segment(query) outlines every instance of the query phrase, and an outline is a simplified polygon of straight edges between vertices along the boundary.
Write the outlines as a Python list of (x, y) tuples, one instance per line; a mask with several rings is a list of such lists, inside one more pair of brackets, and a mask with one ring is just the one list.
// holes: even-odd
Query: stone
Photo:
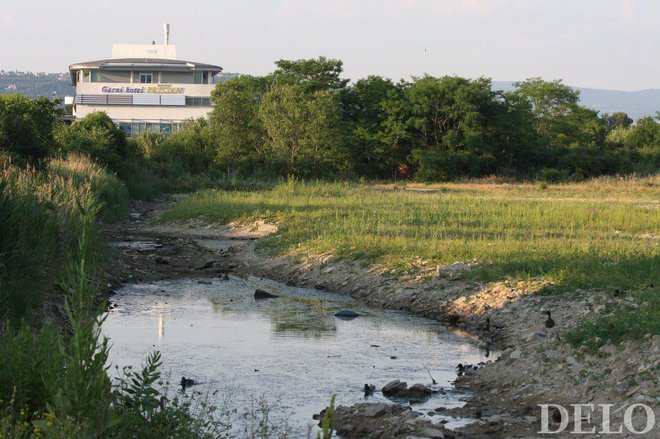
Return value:
[(444, 439), (444, 434), (440, 429), (434, 428), (426, 428), (421, 432), (424, 437), (427, 437), (433, 439)]
[(399, 380), (394, 380), (383, 387), (381, 391), (386, 396), (394, 396), (403, 390), (405, 391), (407, 388), (407, 383)]
[(514, 360), (522, 358), (521, 357), (521, 350), (518, 348), (516, 348), (509, 356), (510, 359), (514, 359)]
[(368, 406), (364, 411), (364, 417), (379, 417), (391, 413), (391, 409), (389, 405), (385, 403), (379, 403)]
[(360, 314), (354, 311), (345, 309), (346, 310), (341, 310), (336, 312), (334, 315), (337, 317), (352, 318), (358, 317), (361, 315)]
[(277, 298), (278, 296), (261, 289), (256, 289), (254, 293), (254, 298), (257, 299), (264, 299)]
[(431, 395), (433, 392), (431, 389), (426, 386), (422, 384), (414, 384), (414, 385), (407, 389), (406, 392), (407, 396), (412, 397), (423, 397)]

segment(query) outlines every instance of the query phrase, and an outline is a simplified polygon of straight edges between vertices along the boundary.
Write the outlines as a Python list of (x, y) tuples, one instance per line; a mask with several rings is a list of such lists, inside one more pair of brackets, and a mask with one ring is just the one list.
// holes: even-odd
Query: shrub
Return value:
[(124, 134), (104, 112), (94, 112), (76, 121), (69, 127), (60, 126), (56, 133), (57, 140), (63, 152), (85, 154), (116, 171), (120, 168), (121, 164), (129, 155), (128, 143)]
[(0, 149), (17, 155), (34, 163), (46, 157), (50, 152), (53, 141), (53, 129), (55, 122), (54, 103), (43, 97), (32, 99), (16, 94), (0, 95)]

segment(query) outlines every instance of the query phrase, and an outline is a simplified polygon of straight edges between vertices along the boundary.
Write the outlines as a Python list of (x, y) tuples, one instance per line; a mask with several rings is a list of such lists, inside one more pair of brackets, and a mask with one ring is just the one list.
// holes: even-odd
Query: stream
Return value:
[[(379, 390), (388, 382), (399, 379), (409, 384), (424, 383), (438, 392), (424, 402), (412, 404), (412, 409), (426, 414), (436, 408), (461, 406), (468, 395), (453, 389), (457, 363), (475, 364), (489, 359), (473, 340), (452, 332), (437, 322), (399, 312), (368, 308), (346, 296), (311, 289), (290, 287), (267, 279), (232, 276), (228, 279), (184, 279), (125, 285), (111, 298), (115, 306), (109, 313), (102, 329), (111, 342), (111, 373), (118, 374), (114, 366), (141, 366), (149, 352), (159, 349), (163, 359), (162, 376), (171, 382), (170, 390), (180, 391), (178, 384), (183, 375), (202, 384), (187, 388), (186, 392), (198, 392), (219, 405), (226, 398), (237, 411), (232, 423), (238, 434), (247, 420), (243, 414), (264, 403), (270, 407), (269, 419), (276, 425), (287, 423), (293, 438), (305, 438), (313, 416), (327, 406), (332, 395), (336, 395), (336, 405), (349, 405), (362, 401), (388, 401)], [(457, 427), (471, 421), (434, 415), (430, 418), (435, 422), (447, 422), (447, 428)], [(339, 309), (351, 309), (362, 315), (351, 320), (343, 320), (333, 315)], [(254, 300), (254, 292), (257, 287), (277, 295), (275, 299)], [(362, 388), (366, 382), (376, 386), (375, 394), (366, 398)], [(432, 386), (429, 372), (438, 383)]]

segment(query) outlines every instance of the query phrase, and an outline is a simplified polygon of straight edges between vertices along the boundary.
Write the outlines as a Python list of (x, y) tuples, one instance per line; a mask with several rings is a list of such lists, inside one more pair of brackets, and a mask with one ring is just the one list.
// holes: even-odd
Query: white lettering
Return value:
[[(541, 408), (541, 430), (536, 433), (543, 434), (555, 434), (563, 432), (567, 428), (569, 421), (569, 417), (568, 412), (563, 406), (556, 404), (538, 404)], [(561, 421), (558, 429), (554, 431), (550, 431), (549, 426), (549, 408), (551, 407), (556, 408), (559, 412), (561, 416)]]
[[(583, 419), (585, 419), (590, 426), (591, 422), (591, 413), (594, 409), (594, 404), (570, 404), (574, 409), (574, 429), (572, 433), (583, 433), (594, 434), (596, 429), (595, 426), (590, 429), (592, 430), (584, 431), (582, 429), (582, 423)], [(587, 408), (591, 411), (586, 414), (585, 418), (583, 418), (582, 411), (583, 406)]]
[[(647, 405), (637, 403), (639, 404), (634, 404), (627, 408), (624, 414), (624, 424), (627, 430), (633, 433), (638, 434), (643, 434), (647, 433), (651, 431), (655, 425), (655, 415), (652, 409)], [(646, 414), (646, 428), (638, 432), (635, 428), (632, 421), (632, 416), (634, 411), (636, 407), (642, 407)]]

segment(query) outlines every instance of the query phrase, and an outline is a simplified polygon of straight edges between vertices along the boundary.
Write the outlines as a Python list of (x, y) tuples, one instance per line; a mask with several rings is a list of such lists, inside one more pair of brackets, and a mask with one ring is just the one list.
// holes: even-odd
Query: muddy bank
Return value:
[[(609, 312), (628, 297), (615, 297), (609, 292), (570, 295), (543, 295), (544, 281), (483, 284), (461, 280), (460, 272), (471, 268), (459, 263), (444, 267), (423, 267), (417, 272), (399, 276), (351, 264), (331, 262), (332, 254), (301, 262), (289, 257), (269, 258), (257, 254), (254, 249), (255, 240), (276, 231), (276, 226), (260, 223), (243, 226), (223, 226), (206, 224), (202, 221), (162, 225), (153, 222), (173, 199), (163, 202), (136, 204), (130, 221), (109, 226), (106, 231), (109, 240), (115, 242), (141, 242), (142, 246), (116, 247), (117, 263), (110, 282), (197, 277), (202, 283), (205, 278), (219, 277), (229, 272), (268, 277), (292, 285), (310, 287), (347, 294), (371, 306), (402, 310), (451, 324), (495, 348), (504, 349), (498, 360), (458, 377), (456, 387), (480, 392), (464, 408), (444, 410), (438, 407), (438, 413), (474, 416), (478, 421), (458, 432), (438, 431), (436, 436), (422, 435), (426, 426), (406, 412), (385, 413), (391, 423), (420, 426), (385, 436), (378, 427), (370, 434), (369, 425), (376, 427), (384, 422), (381, 416), (365, 417), (361, 407), (344, 408), (336, 426), (348, 437), (451, 437), (536, 437), (541, 427), (539, 404), (614, 404), (615, 408), (640, 402), (657, 408), (659, 399), (660, 337), (647, 335), (638, 343), (627, 342), (621, 346), (607, 345), (595, 354), (572, 347), (563, 342), (561, 335), (583, 319), (594, 319)], [(624, 410), (612, 414), (612, 426), (619, 428)], [(643, 413), (635, 412), (636, 424), (642, 430), (645, 417)], [(349, 429), (359, 424), (363, 430), (360, 436), (351, 436)], [(547, 329), (545, 311), (551, 311), (554, 326)], [(600, 412), (595, 411), (592, 424), (599, 425)], [(565, 437), (579, 437), (567, 428)], [(550, 430), (558, 428), (559, 422), (550, 422)], [(633, 436), (624, 430), (620, 437)]]

